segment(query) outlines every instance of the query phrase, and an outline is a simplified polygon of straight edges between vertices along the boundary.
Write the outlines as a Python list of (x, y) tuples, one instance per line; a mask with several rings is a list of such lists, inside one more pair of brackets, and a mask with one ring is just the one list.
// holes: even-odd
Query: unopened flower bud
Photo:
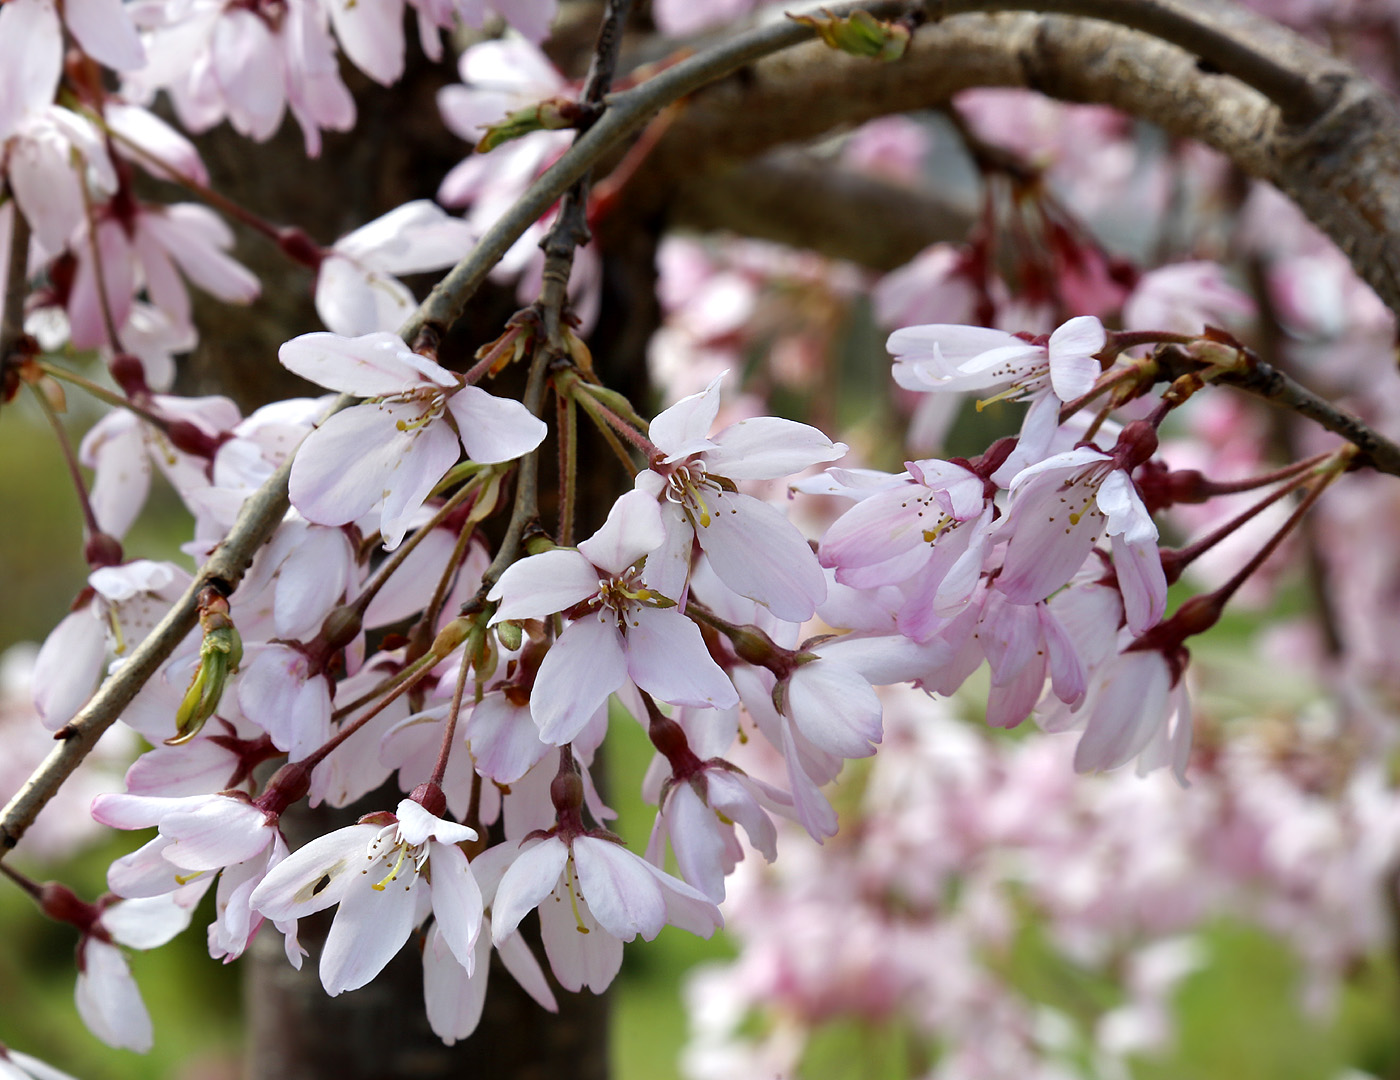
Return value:
[(199, 664), (176, 713), (176, 734), (165, 741), (166, 745), (180, 745), (194, 738), (217, 709), (229, 676), (237, 671), (243, 655), (241, 638), (228, 615), (227, 602), (219, 598), (202, 613), (200, 619), (205, 634), (201, 643)]
[(831, 48), (858, 56), (873, 58), (888, 62), (900, 59), (906, 50), (911, 36), (909, 28), (899, 23), (879, 20), (866, 11), (857, 10), (848, 17), (836, 17), (827, 12), (826, 17), (788, 14), (790, 19), (814, 29), (821, 40)]
[(495, 625), (497, 636), (503, 648), (512, 651), (517, 650), (521, 647), (523, 640), (523, 632), (521, 627), (517, 622), (505, 621)]
[(485, 132), (476, 146), (476, 152), (485, 153), (506, 142), (540, 130), (557, 130), (571, 128), (582, 117), (583, 111), (577, 102), (562, 97), (553, 97), (528, 107), (509, 113), (501, 120), (486, 127)]

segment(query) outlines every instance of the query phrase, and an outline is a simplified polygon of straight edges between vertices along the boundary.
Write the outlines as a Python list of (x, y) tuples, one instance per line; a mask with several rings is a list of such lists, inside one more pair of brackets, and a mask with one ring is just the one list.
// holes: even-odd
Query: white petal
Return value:
[(731, 682), (711, 656), (695, 623), (674, 609), (641, 608), (633, 613), (625, 635), (628, 673), (638, 686), (662, 700), (672, 704), (724, 708), (738, 704), (738, 696)]
[(482, 927), (483, 903), (481, 892), (469, 867), (466, 855), (455, 844), (430, 841), (431, 893), (433, 912), (441, 932), (458, 961), (470, 972), (474, 969), (474, 949)]
[(569, 857), (569, 850), (562, 840), (549, 838), (521, 851), (504, 875), (496, 891), (492, 912), (492, 940), (497, 943), (514, 934), (524, 916), (541, 905), (558, 884)]
[(577, 545), (579, 550), (593, 565), (618, 576), (639, 559), (662, 545), (665, 539), (665, 532), (657, 500), (645, 492), (634, 489), (620, 497), (613, 505), (605, 522), (593, 536)]
[(456, 378), (435, 363), (413, 353), (396, 334), (377, 332), (355, 337), (345, 337), (335, 333), (319, 332), (302, 335), (283, 344), (279, 350), (278, 360), (292, 372), (320, 385), (342, 392), (365, 396), (384, 396), (400, 393), (426, 381), (448, 389), (457, 386)]
[(718, 413), (720, 402), (720, 385), (725, 375), (721, 374), (713, 379), (705, 391), (683, 398), (656, 416), (649, 426), (649, 438), (672, 461), (712, 446), (707, 437)]
[(447, 407), (456, 419), (462, 444), (473, 462), (496, 463), (514, 459), (536, 448), (547, 434), (547, 426), (518, 401), (495, 396), (475, 386), (466, 386), (448, 398)]
[(777, 618), (800, 623), (810, 618), (826, 594), (825, 578), (816, 557), (796, 527), (777, 509), (748, 495), (726, 492), (712, 494), (709, 525), (698, 528), (697, 537), (716, 574), (729, 588), (768, 607)]
[(110, 1046), (145, 1053), (153, 1046), (153, 1032), (150, 1018), (126, 961), (117, 947), (90, 937), (84, 940), (82, 951), (82, 969), (78, 977), (75, 994), (79, 1014), (91, 1032)]
[(272, 921), (279, 922), (300, 918), (338, 903), (352, 881), (370, 869), (366, 849), (379, 830), (377, 826), (366, 824), (352, 826), (318, 837), (293, 853), (271, 870), (252, 894), (250, 905)]
[(614, 691), (626, 681), (627, 673), (621, 634), (616, 627), (590, 616), (569, 625), (549, 650), (540, 666), (530, 700), (531, 712), (544, 742), (557, 745), (572, 741)]
[(716, 435), (713, 440), (718, 448), (704, 455), (714, 472), (732, 479), (767, 479), (788, 476), (820, 462), (832, 461), (844, 456), (848, 449), (844, 443), (835, 443), (815, 427), (785, 419), (765, 416), (739, 421)]
[(509, 566), (488, 594), (488, 599), (500, 603), (492, 622), (528, 618), (539, 618), (565, 610), (598, 593), (599, 589), (599, 576), (593, 564), (577, 551), (565, 548), (556, 548), (521, 560)]
[(383, 890), (376, 890), (372, 881), (381, 863), (367, 873), (351, 874), (351, 883), (345, 891), (323, 948), (319, 969), (323, 986), (331, 996), (364, 986), (380, 973), (408, 939), (414, 925), (418, 890), (426, 886), (416, 873), (406, 872), (384, 883)]

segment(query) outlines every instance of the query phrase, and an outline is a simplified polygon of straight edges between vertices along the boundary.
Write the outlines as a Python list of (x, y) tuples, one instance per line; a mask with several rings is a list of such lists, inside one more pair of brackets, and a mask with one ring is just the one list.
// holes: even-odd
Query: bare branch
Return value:
[(877, 179), (805, 155), (781, 154), (695, 179), (674, 193), (670, 219), (672, 223), (702, 230), (732, 230), (748, 236), (814, 250), (830, 257), (845, 259), (879, 271), (889, 271), (903, 265), (932, 243), (964, 240), (977, 217), (973, 207), (954, 204), (931, 193)]

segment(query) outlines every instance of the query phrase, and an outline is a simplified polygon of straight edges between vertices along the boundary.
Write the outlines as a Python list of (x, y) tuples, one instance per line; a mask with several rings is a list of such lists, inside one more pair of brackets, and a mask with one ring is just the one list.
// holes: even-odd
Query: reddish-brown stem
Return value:
[(52, 428), (76, 494), (89, 538), (101, 534), (102, 530), (95, 516), (84, 479), (71, 443), (60, 419), (41, 387), (31, 383), (31, 387), (45, 416)]

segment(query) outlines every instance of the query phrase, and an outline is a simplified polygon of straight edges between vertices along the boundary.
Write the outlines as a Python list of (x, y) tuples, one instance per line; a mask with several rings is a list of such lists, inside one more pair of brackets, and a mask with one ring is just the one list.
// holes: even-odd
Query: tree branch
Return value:
[(28, 221), (19, 211), (17, 206), (12, 205), (12, 224), (9, 249), (3, 253), (6, 267), (5, 288), (3, 304), (0, 308), (0, 394), (3, 394), (5, 374), (13, 350), (23, 334), (24, 313), (23, 309), (27, 283), (26, 274), (31, 231)]
[[(1312, 85), (1329, 87), (1336, 97), (1324, 115), (1308, 125), (1289, 126), (1266, 97), (1238, 81), (1204, 71), (1191, 53), (1135, 31), (1096, 20), (1025, 14), (961, 14), (920, 30), (902, 61), (882, 65), (810, 44), (755, 63), (741, 79), (731, 79), (690, 100), (618, 198), (620, 211), (636, 222), (663, 213), (674, 192), (782, 146), (809, 141), (889, 113), (941, 106), (962, 89), (992, 86), (1032, 89), (1066, 101), (1107, 105), (1218, 149), (1247, 173), (1276, 184), (1347, 253), (1357, 271), (1394, 311), (1400, 312), (1400, 112), (1384, 90), (1291, 33), (1222, 0), (1211, 7), (1213, 25), (1227, 27), (1234, 38), (1254, 38)], [(1125, 12), (1140, 6), (1124, 2), (1113, 9)]]
[(804, 248), (887, 272), (903, 265), (932, 243), (964, 240), (976, 219), (975, 208), (947, 202), (935, 194), (882, 180), (804, 155), (784, 153), (694, 179), (674, 193), (670, 219), (673, 224), (704, 230), (732, 230), (748, 236)]

